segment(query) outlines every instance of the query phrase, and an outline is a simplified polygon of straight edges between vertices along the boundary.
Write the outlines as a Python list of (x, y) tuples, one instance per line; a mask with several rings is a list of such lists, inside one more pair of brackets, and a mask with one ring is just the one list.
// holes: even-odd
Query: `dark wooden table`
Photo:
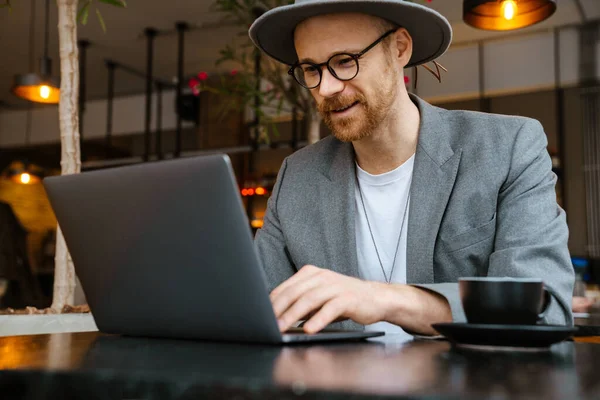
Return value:
[(90, 333), (0, 337), (0, 399), (64, 400), (73, 399), (258, 399), (327, 398), (344, 399), (398, 397), (402, 398), (503, 399), (600, 399), (600, 344), (567, 341), (553, 346), (550, 351), (533, 353), (477, 352), (453, 349), (447, 341), (416, 341), (403, 344), (394, 341), (393, 336), (372, 342), (319, 345), (297, 345), (285, 347), (122, 337)]

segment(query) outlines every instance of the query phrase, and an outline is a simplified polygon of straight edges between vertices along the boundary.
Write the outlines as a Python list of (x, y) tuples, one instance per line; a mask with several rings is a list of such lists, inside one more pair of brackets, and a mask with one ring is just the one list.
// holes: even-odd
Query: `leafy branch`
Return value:
[[(261, 126), (253, 127), (263, 132), (267, 126), (276, 132), (275, 119), (284, 112), (288, 113), (295, 109), (301, 113), (311, 112), (313, 104), (308, 93), (297, 88), (293, 78), (288, 75), (286, 66), (266, 56), (260, 55), (260, 50), (255, 47), (248, 38), (248, 28), (265, 10), (284, 5), (291, 4), (293, 0), (215, 0), (212, 6), (212, 10), (223, 15), (223, 21), (238, 27), (239, 31), (235, 39), (221, 50), (216, 65), (220, 66), (224, 64), (231, 65), (235, 68), (229, 76), (222, 76), (218, 87), (205, 85), (195, 79), (190, 82), (190, 86), (197, 91), (206, 90), (223, 95), (227, 100), (225, 109), (221, 110), (221, 116), (226, 115), (229, 111), (246, 107), (250, 108), (261, 121)], [(255, 73), (256, 56), (260, 56), (260, 73), (258, 77)]]
[[(93, 0), (85, 0), (80, 8), (77, 16), (77, 20), (84, 25), (88, 25), (87, 24), (89, 17), (90, 9), (95, 1)], [(126, 0), (94, 0), (98, 2), (122, 8), (127, 8)], [(102, 15), (99, 8), (95, 7), (95, 13), (98, 19), (100, 25), (104, 33), (106, 33), (106, 24)]]
[[(126, 0), (85, 0), (78, 11), (77, 20), (84, 25), (86, 25), (88, 21), (89, 17), (90, 9), (94, 1), (107, 4), (118, 7), (123, 8), (127, 7)], [(99, 9), (96, 6), (95, 10), (98, 20), (104, 33), (106, 33), (106, 25), (101, 13)], [(0, 8), (7, 8), (12, 11), (12, 0), (2, 0), (5, 2), (0, 4)]]
[[(220, 85), (216, 86), (205, 84), (206, 73), (202, 72), (198, 75), (201, 79), (192, 78), (189, 83), (196, 95), (203, 90), (223, 95), (226, 100), (226, 105), (220, 112), (221, 119), (230, 111), (246, 107), (250, 108), (261, 120), (261, 126), (255, 128), (261, 129), (268, 125), (276, 129), (274, 122), (282, 112), (290, 112), (293, 108), (304, 115), (316, 112), (314, 108), (314, 102), (308, 91), (300, 88), (288, 74), (288, 67), (266, 56), (260, 56), (260, 76), (255, 75), (255, 66), (256, 58), (260, 50), (255, 47), (248, 37), (248, 29), (255, 20), (266, 11), (276, 7), (292, 4), (294, 0), (215, 0), (211, 10), (222, 15), (223, 21), (238, 28), (237, 34), (233, 41), (221, 49), (216, 65), (219, 66), (225, 64), (234, 66), (229, 76), (221, 76)], [(417, 3), (429, 2), (432, 0), (408, 0)], [(274, 111), (275, 115), (267, 115), (265, 111)]]

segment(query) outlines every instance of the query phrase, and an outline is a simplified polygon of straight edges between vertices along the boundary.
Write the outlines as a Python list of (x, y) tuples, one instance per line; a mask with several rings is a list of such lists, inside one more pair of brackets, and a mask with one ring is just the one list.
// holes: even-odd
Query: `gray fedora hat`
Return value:
[(382, 18), (407, 29), (413, 40), (413, 53), (407, 67), (416, 66), (434, 60), (445, 52), (449, 47), (452, 37), (452, 29), (447, 19), (436, 11), (425, 6), (404, 0), (295, 0), (294, 4), (274, 8), (268, 11), (254, 21), (249, 30), (250, 38), (256, 46), (273, 58), (288, 65), (294, 64), (297, 60), (294, 44), (294, 32), (297, 25), (305, 19), (322, 14), (354, 12), (368, 14)]

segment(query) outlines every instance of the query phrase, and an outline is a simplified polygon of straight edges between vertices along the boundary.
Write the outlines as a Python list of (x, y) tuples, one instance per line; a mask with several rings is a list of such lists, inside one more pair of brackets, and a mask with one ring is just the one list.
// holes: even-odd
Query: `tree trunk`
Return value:
[(307, 136), (307, 140), (309, 145), (315, 143), (320, 140), (320, 135), (321, 117), (317, 110), (313, 108), (307, 113), (308, 120), (307, 129), (308, 129)]
[[(81, 167), (79, 141), (78, 120), (79, 69), (77, 39), (77, 0), (57, 0), (61, 79), (59, 113), (61, 145), (61, 167), (63, 175), (79, 173)], [(53, 300), (52, 309), (60, 312), (66, 304), (73, 305), (76, 279), (72, 260), (67, 247), (61, 230), (59, 226), (57, 232)]]

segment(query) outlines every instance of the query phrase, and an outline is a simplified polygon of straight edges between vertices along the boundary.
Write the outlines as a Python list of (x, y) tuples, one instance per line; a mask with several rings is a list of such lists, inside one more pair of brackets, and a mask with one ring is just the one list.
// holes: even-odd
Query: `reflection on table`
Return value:
[(64, 398), (64, 393), (69, 393), (71, 398), (119, 399), (128, 398), (190, 399), (195, 398), (277, 398), (300, 395), (309, 398), (345, 398), (350, 392), (358, 398), (394, 395), (427, 396), (462, 399), (472, 397), (565, 399), (592, 398), (600, 392), (600, 383), (597, 373), (600, 368), (600, 345), (568, 341), (553, 346), (548, 352), (487, 352), (458, 350), (443, 340), (421, 340), (404, 343), (395, 342), (393, 337), (357, 343), (275, 346), (120, 337), (95, 333), (78, 333), (0, 338), (0, 385), (31, 394), (30, 399)]

